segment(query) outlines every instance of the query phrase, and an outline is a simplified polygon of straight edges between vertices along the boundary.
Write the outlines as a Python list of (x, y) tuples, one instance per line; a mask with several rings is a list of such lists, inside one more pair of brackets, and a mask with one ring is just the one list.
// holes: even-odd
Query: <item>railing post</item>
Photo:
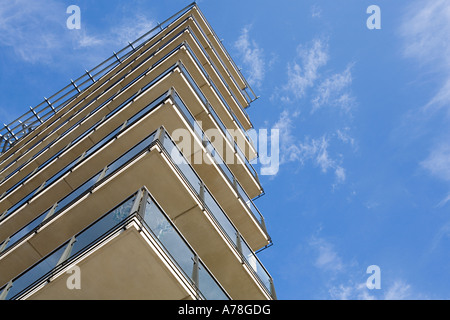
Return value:
[(42, 221), (44, 221), (48, 219), (49, 217), (53, 215), (58, 204), (59, 203), (55, 203), (49, 211), (47, 215), (46, 215)]
[[(260, 224), (262, 228), (266, 235), (268, 235), (268, 233), (265, 222), (264, 218), (261, 214), (260, 219)], [(269, 239), (270, 241), (270, 236)]]
[(198, 272), (199, 268), (199, 262), (198, 257), (196, 254), (193, 259), (193, 267), (192, 276), (192, 280), (195, 286), (196, 292), (197, 294), (199, 290), (199, 276)]
[(0, 220), (2, 220), (6, 215), (8, 211), (9, 210), (5, 210), (0, 216)]
[(274, 300), (277, 300), (277, 298), (274, 285), (273, 283), (273, 279), (271, 278), (269, 278), (270, 288), (270, 292)]
[(205, 187), (203, 182), (201, 180), (200, 182), (200, 186), (199, 193), (200, 198), (204, 203), (205, 199)]
[(67, 260), (71, 253), (73, 246), (76, 241), (76, 239), (74, 235), (70, 240), (66, 247), (57, 264), (56, 263), (56, 267), (63, 263), (63, 262)]
[(138, 214), (142, 220), (144, 220), (146, 205), (147, 207), (148, 193), (146, 190), (141, 189), (140, 192), (142, 193), (141, 198), (140, 205), (138, 210)]
[(241, 263), (244, 264), (244, 257), (242, 249), (242, 245), (240, 233), (236, 230), (236, 246), (238, 251), (241, 258)]
[(13, 285), (12, 280), (8, 282), (8, 283), (0, 295), (0, 300), (6, 300), (6, 297), (12, 286)]
[(117, 55), (115, 51), (113, 51), (113, 53), (116, 59), (118, 60), (119, 64), (122, 63), (122, 62), (118, 56)]
[(141, 188), (137, 193), (137, 194), (132, 207), (131, 210), (130, 215), (135, 214), (133, 213), (138, 212), (142, 197), (143, 193), (143, 189)]
[(10, 240), (10, 237), (8, 237), (2, 244), (0, 247), (0, 253), (3, 251)]
[(95, 183), (97, 183), (102, 179), (103, 179), (105, 175), (107, 170), (108, 170), (108, 166), (105, 166), (102, 171)]
[(154, 141), (159, 140), (159, 141), (163, 146), (165, 134), (165, 130), (163, 126), (160, 126), (157, 130), (157, 131), (153, 140)]
[(237, 183), (237, 181), (235, 177), (234, 176), (233, 174), (233, 182), (232, 180), (234, 190), (236, 191), (238, 199), (241, 198), (242, 200), (242, 198), (238, 190)]
[(86, 73), (89, 77), (93, 83), (97, 82), (95, 80), (89, 72), (90, 71), (85, 70)]

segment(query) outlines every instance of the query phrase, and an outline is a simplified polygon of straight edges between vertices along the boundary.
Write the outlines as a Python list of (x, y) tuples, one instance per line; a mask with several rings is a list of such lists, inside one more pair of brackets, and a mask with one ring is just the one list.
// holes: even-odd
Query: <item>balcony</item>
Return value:
[[(0, 289), (0, 299), (28, 299), (32, 300), (79, 299), (199, 299), (228, 300), (229, 296), (213, 276), (199, 257), (151, 195), (147, 189), (143, 188), (67, 241)], [(79, 290), (74, 289), (70, 290), (67, 286), (67, 270), (74, 265), (78, 266), (82, 272), (81, 278), (82, 286)]]
[[(12, 206), (3, 216), (3, 220), (0, 225), (0, 237), (4, 239), (25, 224), (35, 218), (37, 213), (43, 211), (46, 207), (50, 207), (63, 195), (68, 193), (83, 182), (93, 170), (101, 170), (106, 164), (109, 157), (123, 153), (130, 144), (136, 143), (147, 135), (149, 130), (154, 130), (161, 124), (166, 124), (171, 131), (184, 127), (191, 128), (192, 135), (196, 134), (199, 139), (205, 143), (204, 150), (205, 155), (209, 152), (215, 163), (215, 169), (210, 166), (198, 166), (196, 170), (202, 170), (201, 174), (214, 191), (217, 197), (232, 217), (245, 225), (253, 225), (248, 231), (249, 239), (261, 239), (255, 242), (251, 240), (252, 248), (257, 249), (267, 244), (268, 239), (263, 218), (245, 191), (211, 144), (198, 127), (194, 118), (173, 89), (172, 91), (173, 101), (178, 113), (174, 113), (169, 110), (154, 112), (163, 100), (164, 92), (158, 99), (158, 94), (163, 93), (162, 89), (166, 87), (163, 83), (177, 83), (178, 88), (183, 87), (182, 82), (186, 83), (178, 72), (172, 72), (178, 67), (175, 65), (156, 78), (159, 82), (159, 86), (153, 86), (153, 81), (144, 86), (137, 95), (132, 96), (121, 105), (112, 109), (114, 113), (126, 112), (120, 119), (110, 122), (102, 122), (91, 130), (92, 135), (88, 135), (91, 148), (79, 151), (85, 151), (84, 156), (99, 148), (94, 142), (110, 142), (105, 137), (113, 138), (118, 135), (120, 130), (133, 126), (132, 140), (120, 139), (115, 143), (122, 147), (110, 147), (106, 155), (97, 155), (96, 160), (89, 160), (89, 164), (75, 174), (69, 174), (74, 170), (71, 166), (64, 167), (57, 173), (49, 178), (46, 183)], [(223, 188), (224, 179), (228, 181), (229, 189)], [(145, 107), (145, 101), (155, 100)], [(237, 202), (236, 194), (242, 203)], [(134, 126), (139, 121), (141, 126)], [(247, 210), (247, 215), (241, 215)], [(145, 116), (146, 121), (140, 118)], [(80, 159), (73, 162), (77, 164)], [(124, 118), (125, 115), (131, 118)], [(181, 116), (180, 120), (175, 120)], [(192, 90), (191, 95), (195, 94)], [(254, 231), (250, 230), (256, 227)]]
[[(271, 278), (241, 234), (248, 235), (249, 240), (259, 239), (258, 233), (253, 232), (250, 224), (239, 224), (239, 231), (227, 216), (203, 182), (183, 157), (167, 134), (160, 130), (159, 135), (152, 134), (138, 145), (96, 174), (62, 200), (39, 216), (39, 222), (30, 227), (31, 231), (20, 238), (0, 256), (0, 263), (2, 271), (1, 280), (7, 281), (8, 276), (13, 277), (15, 273), (26, 268), (53, 250), (55, 244), (60, 243), (66, 238), (82, 229), (97, 217), (96, 213), (114, 206), (117, 199), (126, 197), (126, 191), (140, 183), (147, 186), (151, 192), (168, 212), (172, 219), (198, 253), (203, 257), (205, 262), (212, 272), (221, 277), (220, 281), (233, 298), (239, 298), (252, 296), (258, 299), (265, 299), (275, 296)], [(176, 193), (177, 201), (172, 200)], [(157, 183), (164, 180), (164, 184)]]
[[(164, 63), (166, 66), (173, 61), (168, 58), (181, 46), (180, 42), (183, 42), (190, 53), (187, 57), (181, 58), (195, 75), (197, 80), (202, 79), (207, 79), (205, 83), (209, 82), (211, 87), (216, 89), (210, 91), (202, 89), (207, 95), (211, 102), (215, 103), (216, 118), (224, 119), (227, 128), (233, 128), (235, 125), (238, 134), (245, 132), (237, 120), (218, 89), (214, 84), (209, 76), (203, 68), (198, 60), (194, 63), (195, 56), (187, 42), (188, 40), (192, 42), (192, 34), (188, 35), (185, 30), (173, 37), (169, 34), (171, 38), (168, 43), (163, 44), (156, 52), (152, 52), (149, 47), (150, 55), (146, 54), (142, 56), (143, 61), (131, 68), (128, 73), (117, 80), (106, 89), (98, 96), (90, 101), (80, 112), (85, 110), (91, 110), (81, 118), (77, 113), (73, 118), (69, 118), (71, 125), (63, 131), (61, 126), (51, 131), (57, 134), (58, 138), (50, 143), (44, 148), (33, 156), (27, 161), (5, 177), (6, 182), (2, 182), (2, 188), (9, 188), (6, 193), (10, 192), (11, 188), (20, 184), (32, 174), (35, 170), (39, 170), (57, 157), (60, 158), (62, 153), (67, 153), (67, 149), (72, 148), (74, 143), (65, 136), (70, 134), (80, 140), (83, 134), (80, 134), (80, 130), (86, 130), (87, 126), (85, 120), (94, 115), (96, 119), (103, 121), (101, 117), (104, 113), (96, 115), (104, 105), (111, 110), (112, 102), (120, 102), (119, 95), (137, 82), (144, 76), (149, 76), (149, 71)], [(236, 151), (240, 156), (242, 160), (257, 179), (256, 173), (245, 157), (251, 159), (255, 152), (247, 137), (236, 137), (236, 142), (232, 141), (237, 146)], [(56, 153), (45, 155), (44, 152), (49, 149), (57, 151)], [(110, 91), (115, 92), (111, 97), (105, 93)], [(152, 64), (148, 64), (152, 59), (157, 61)], [(193, 46), (198, 49), (198, 45), (194, 41)], [(217, 108), (221, 104), (225, 106), (222, 108)], [(45, 156), (42, 160), (35, 158)], [(59, 163), (65, 162), (59, 158)], [(14, 173), (16, 177), (10, 178)], [(71, 134), (76, 129), (77, 133)], [(212, 96), (210, 92), (216, 92)], [(50, 141), (49, 136), (45, 140)], [(74, 159), (69, 159), (65, 161), (70, 161)], [(69, 141), (69, 145), (65, 144)], [(72, 150), (71, 154), (75, 154)], [(11, 186), (13, 182), (15, 185)]]

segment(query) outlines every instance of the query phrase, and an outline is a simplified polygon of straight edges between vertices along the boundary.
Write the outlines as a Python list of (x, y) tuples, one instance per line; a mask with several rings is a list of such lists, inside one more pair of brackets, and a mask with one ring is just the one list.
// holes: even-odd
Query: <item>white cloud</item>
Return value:
[(396, 280), (385, 289), (381, 289), (382, 291), (376, 289), (370, 290), (367, 288), (366, 283), (355, 283), (351, 281), (347, 284), (332, 285), (328, 291), (331, 299), (336, 300), (399, 300), (418, 299), (420, 296), (416, 296), (412, 289), (411, 285), (401, 280)]
[(314, 85), (314, 83), (319, 76), (318, 72), (319, 68), (325, 66), (329, 59), (327, 43), (320, 39), (314, 39), (310, 47), (306, 48), (300, 44), (297, 48), (297, 58), (300, 62), (295, 61), (292, 63), (288, 64), (287, 77), (288, 75), (288, 81), (284, 88), (297, 99), (304, 97), (306, 90)]
[(249, 36), (250, 26), (247, 26), (242, 29), (240, 36), (234, 45), (242, 59), (248, 73), (248, 80), (250, 84), (255, 86), (260, 87), (264, 79), (265, 73), (265, 62), (263, 58), (263, 51), (254, 40), (251, 40)]
[(66, 24), (66, 20), (69, 16), (66, 12), (66, 7), (63, 3), (53, 0), (39, 1), (11, 0), (2, 2), (0, 9), (0, 45), (11, 48), (19, 59), (29, 63), (53, 64), (57, 61), (63, 61), (63, 63), (69, 63), (78, 59), (84, 63), (98, 63), (111, 55), (113, 50), (118, 50), (127, 45), (128, 41), (132, 41), (156, 25), (153, 20), (146, 18), (138, 11), (129, 14), (130, 18), (125, 18), (119, 21), (112, 27), (106, 27), (104, 31), (93, 32), (88, 24), (83, 18), (83, 8), (81, 8), (81, 30), (68, 30)]
[(312, 18), (320, 18), (322, 15), (322, 9), (316, 5), (313, 5), (311, 8), (311, 14)]
[(329, 140), (325, 134), (318, 138), (313, 138), (305, 137), (303, 141), (298, 141), (298, 139), (293, 133), (293, 120), (297, 118), (300, 113), (298, 112), (292, 113), (285, 109), (280, 115), (278, 121), (274, 124), (273, 129), (278, 129), (280, 136), (280, 164), (284, 164), (290, 162), (296, 162), (303, 166), (308, 162), (320, 168), (323, 173), (327, 173), (330, 169), (335, 171), (336, 183), (343, 183), (346, 179), (345, 169), (338, 163), (338, 161), (330, 157), (328, 150), (329, 146)]
[(350, 128), (348, 127), (346, 127), (341, 130), (341, 129), (336, 130), (337, 138), (344, 143), (349, 144), (353, 147), (355, 146), (355, 139), (349, 134)]
[(310, 241), (309, 245), (316, 251), (316, 258), (314, 264), (317, 268), (328, 271), (336, 272), (343, 271), (344, 267), (342, 260), (335, 250), (333, 245), (324, 239), (320, 238), (313, 237)]
[[(11, 48), (19, 58), (27, 62), (48, 62), (53, 56), (53, 52), (61, 47), (60, 38), (55, 30), (62, 30), (65, 26), (65, 20), (57, 18), (65, 15), (65, 8), (62, 4), (50, 0), (46, 2), (38, 1), (12, 0), (10, 1), (3, 1), (0, 7), (0, 44)], [(61, 14), (57, 15), (60, 10)]]
[(431, 152), (429, 156), (425, 160), (420, 163), (426, 169), (433, 175), (438, 178), (448, 181), (450, 181), (450, 144), (446, 143), (442, 143), (434, 148)]
[(403, 19), (403, 22), (400, 28), (400, 33), (403, 38), (404, 46), (404, 55), (409, 58), (413, 59), (428, 71), (444, 76), (444, 80), (434, 96), (430, 98), (429, 103), (424, 107), (428, 108), (432, 107), (434, 108), (449, 107), (450, 97), (450, 39), (448, 36), (450, 33), (450, 2), (446, 0), (437, 0), (424, 4), (423, 1), (416, 1), (410, 6)]
[[(431, 93), (426, 103), (420, 109), (409, 112), (408, 120), (412, 119), (416, 121), (415, 125), (410, 131), (425, 127), (433, 136), (430, 154), (419, 164), (433, 176), (446, 181), (450, 181), (450, 145), (448, 141), (450, 133), (448, 120), (450, 116), (450, 37), (450, 2), (445, 0), (426, 1), (415, 1), (411, 3), (405, 13), (399, 30), (402, 40), (404, 56), (413, 61), (423, 72), (433, 83), (435, 91)], [(407, 126), (412, 121), (405, 122)]]
[(402, 300), (409, 299), (412, 297), (411, 286), (403, 281), (397, 280), (389, 287), (388, 288), (384, 295), (384, 299), (387, 300)]
[(441, 208), (439, 207), (444, 207), (450, 200), (450, 192), (446, 197), (439, 202), (436, 207)]
[(147, 18), (146, 16), (140, 13), (135, 13), (131, 18), (125, 19), (122, 21), (115, 27), (111, 30), (111, 37), (110, 42), (115, 41), (121, 48), (125, 46), (130, 42), (132, 42), (156, 26), (157, 22), (152, 19)]
[(346, 112), (349, 112), (352, 107), (354, 106), (355, 100), (348, 91), (350, 86), (352, 82), (352, 76), (351, 71), (352, 65), (350, 65), (341, 73), (333, 74), (322, 82), (320, 84), (317, 89), (317, 95), (312, 101), (313, 107), (312, 112), (324, 106), (330, 106), (337, 107)]

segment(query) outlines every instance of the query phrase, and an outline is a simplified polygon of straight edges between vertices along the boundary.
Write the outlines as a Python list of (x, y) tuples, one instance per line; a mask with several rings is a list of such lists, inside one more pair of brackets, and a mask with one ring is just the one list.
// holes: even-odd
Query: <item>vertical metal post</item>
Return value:
[(77, 86), (71, 78), (71, 83), (78, 92), (79, 94), (81, 92), (79, 88)]
[(74, 235), (70, 240), (66, 247), (57, 264), (56, 263), (56, 267), (63, 263), (63, 262), (67, 260), (71, 253), (73, 246), (76, 241), (76, 239)]
[(195, 286), (196, 292), (198, 292), (199, 288), (199, 273), (198, 275), (199, 267), (199, 262), (198, 257), (196, 254), (193, 259), (193, 267), (192, 276), (192, 280)]
[(44, 123), (43, 122), (41, 119), (31, 106), (30, 105), (30, 109), (34, 115), (38, 120), (40, 123)]
[(44, 187), (46, 185), (46, 181), (45, 180), (35, 192), (34, 195), (41, 191)]
[(105, 166), (98, 178), (95, 183), (97, 183), (102, 179), (103, 179), (105, 175), (107, 170), (108, 170), (108, 166)]
[(239, 253), (241, 257), (241, 263), (244, 264), (244, 257), (242, 249), (242, 245), (240, 233), (237, 230), (236, 233), (236, 246)]
[(200, 182), (200, 186), (199, 193), (200, 198), (204, 203), (205, 199), (205, 186), (203, 182), (201, 180)]
[(0, 253), (3, 251), (10, 240), (10, 237), (8, 237), (2, 244), (0, 247)]
[(234, 176), (233, 174), (233, 182), (232, 180), (234, 189), (236, 191), (238, 199), (241, 198), (242, 198), (238, 190), (237, 186), (237, 182), (235, 177)]
[(45, 96), (44, 99), (48, 105), (52, 109), (55, 114), (56, 112), (56, 111), (52, 104), (50, 102)]
[(136, 49), (131, 42), (128, 42), (129, 46), (134, 50), (132, 51), (136, 51)]
[(153, 141), (159, 140), (160, 144), (163, 145), (164, 145), (165, 130), (163, 126), (161, 126), (158, 128)]
[(9, 210), (5, 210), (0, 216), (0, 220), (2, 220), (6, 215), (8, 211)]
[(13, 285), (12, 280), (8, 282), (8, 283), (0, 295), (0, 300), (6, 300), (6, 297), (12, 286)]
[(147, 207), (148, 193), (146, 190), (140, 189), (142, 190), (140, 190), (143, 194), (141, 198), (140, 205), (138, 212), (138, 215), (144, 220), (146, 205)]
[(271, 278), (269, 279), (270, 285), (270, 292), (274, 300), (277, 300), (277, 298), (274, 285), (273, 283), (273, 279)]
[(137, 192), (135, 200), (131, 209), (130, 215), (135, 214), (133, 213), (138, 212), (142, 197), (143, 193), (144, 192), (142, 188)]
[(115, 56), (119, 63), (121, 63), (122, 62), (117, 55), (116, 52), (113, 51), (114, 56)]
[(49, 211), (48, 213), (43, 220), (44, 221), (53, 215), (55, 211), (58, 204), (59, 203), (55, 203)]
[(85, 70), (86, 73), (89, 77), (93, 83), (97, 82), (95, 80), (89, 72), (90, 71)]

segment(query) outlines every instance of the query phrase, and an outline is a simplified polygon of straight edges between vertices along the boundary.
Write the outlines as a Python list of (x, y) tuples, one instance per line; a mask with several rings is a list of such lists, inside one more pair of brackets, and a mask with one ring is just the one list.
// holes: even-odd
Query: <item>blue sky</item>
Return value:
[[(266, 194), (255, 202), (265, 217), (274, 245), (260, 253), (259, 257), (274, 278), (278, 299), (450, 299), (450, 261), (448, 253), (450, 242), (450, 6), (448, 1), (327, 0), (225, 1), (201, 0), (199, 6), (260, 98), (247, 110), (256, 129), (278, 129), (280, 133), (280, 167), (276, 175), (260, 177)], [(82, 74), (140, 35), (191, 2), (178, 0), (152, 1), (55, 1), (0, 0), (0, 120), (8, 123)], [(81, 8), (81, 30), (66, 29), (66, 8), (73, 3)], [(365, 11), (372, 4), (381, 8), (381, 30), (369, 30), (365, 24), (370, 15)], [(368, 290), (366, 268), (377, 264), (381, 271), (381, 289)]]

